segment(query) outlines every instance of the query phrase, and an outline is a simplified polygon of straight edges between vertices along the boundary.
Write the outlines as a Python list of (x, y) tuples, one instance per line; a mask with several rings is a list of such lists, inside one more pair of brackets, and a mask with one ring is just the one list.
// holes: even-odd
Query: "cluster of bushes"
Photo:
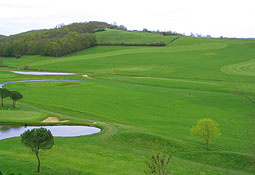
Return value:
[(18, 58), (24, 55), (32, 55), (53, 56), (58, 57), (95, 46), (97, 43), (96, 38), (93, 32), (98, 29), (108, 28), (112, 25), (102, 22), (89, 22), (87, 23), (75, 23), (68, 25), (58, 25), (55, 29), (45, 30), (39, 30), (31, 31), (19, 34), (1, 38), (0, 43), (0, 56), (9, 57), (14, 57)]
[(13, 101), (13, 108), (17, 107), (16, 106), (16, 101), (22, 99), (23, 97), (23, 96), (20, 92), (16, 91), (9, 91), (9, 90), (4, 88), (0, 88), (0, 95), (2, 108), (4, 105), (4, 99), (8, 97), (10, 97)]

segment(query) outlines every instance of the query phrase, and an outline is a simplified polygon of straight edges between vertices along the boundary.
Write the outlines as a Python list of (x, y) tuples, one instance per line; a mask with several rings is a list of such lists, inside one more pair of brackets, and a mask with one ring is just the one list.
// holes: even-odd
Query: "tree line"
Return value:
[(33, 55), (52, 56), (57, 57), (69, 54), (78, 51), (92, 47), (98, 44), (95, 35), (93, 34), (97, 29), (110, 28), (112, 25), (102, 22), (89, 22), (87, 23), (75, 23), (68, 25), (60, 25), (56, 26), (56, 28), (48, 30), (36, 30), (23, 33), (15, 35), (12, 35), (8, 37), (2, 37), (0, 41), (0, 56), (9, 57), (14, 57), (18, 58), (24, 55)]

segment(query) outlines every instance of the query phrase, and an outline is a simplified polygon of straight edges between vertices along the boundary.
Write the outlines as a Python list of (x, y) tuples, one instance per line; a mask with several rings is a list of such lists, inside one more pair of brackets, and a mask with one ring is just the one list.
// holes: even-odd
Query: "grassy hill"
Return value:
[[(0, 48), (0, 56), (7, 57), (14, 57), (19, 58), (25, 55), (32, 55), (51, 56), (58, 57), (70, 54), (79, 51), (93, 47), (99, 44), (100, 45), (144, 45), (163, 46), (167, 44), (177, 37), (165, 36), (156, 33), (138, 32), (127, 32), (120, 26), (113, 25), (103, 22), (99, 22), (93, 21), (91, 22), (79, 23), (75, 23), (68, 25), (59, 26), (53, 29), (43, 30), (35, 30), (22, 33), (5, 37), (1, 37)], [(106, 31), (98, 32), (103, 30), (106, 29)]]
[(7, 36), (1, 35), (0, 34), (0, 38), (6, 37)]
[(152, 33), (144, 32), (128, 31), (112, 29), (107, 29), (104, 31), (100, 32), (96, 32), (96, 37), (99, 45), (143, 45), (162, 46), (166, 45), (172, 41), (173, 40), (177, 38), (177, 36), (165, 36), (161, 34)]
[[(81, 124), (98, 125), (104, 128), (102, 132), (94, 135), (69, 138), (55, 138), (55, 144), (53, 149), (41, 152), (42, 174), (80, 174), (103, 175), (107, 174), (140, 175), (144, 174), (145, 165), (144, 161), (153, 151), (152, 142), (157, 140), (161, 143), (166, 143), (175, 147), (175, 151), (171, 166), (174, 175), (194, 175), (198, 174), (215, 175), (253, 175), (255, 170), (251, 163), (252, 159), (248, 147), (249, 143), (243, 126), (250, 123), (250, 117), (254, 115), (254, 105), (246, 98), (236, 94), (242, 91), (254, 96), (255, 80), (254, 58), (255, 59), (254, 40), (212, 39), (182, 37), (166, 47), (99, 46), (59, 58), (36, 56), (25, 56), (19, 59), (11, 58), (0, 58), (9, 67), (0, 69), (1, 82), (28, 79), (63, 79), (84, 80), (71, 86), (65, 82), (37, 82), (10, 84), (4, 86), (11, 90), (19, 90), (25, 97), (18, 104), (19, 108), (11, 109), (11, 100), (7, 99), (5, 108), (0, 108), (0, 123), (40, 124), (42, 120), (49, 116), (58, 117), (62, 120), (70, 120), (69, 124)], [(20, 138), (12, 138), (0, 141), (0, 170), (30, 175), (35, 174), (36, 159), (29, 149), (25, 148), (20, 142)], [(206, 151), (204, 141), (190, 135), (191, 128), (200, 118), (211, 118), (219, 124), (222, 135), (209, 143), (210, 150)], [(61, 77), (51, 76), (41, 76), (17, 75), (7, 71), (22, 68), (26, 65), (31, 69), (66, 72), (76, 72), (78, 75)], [(81, 76), (85, 74), (89, 75), (90, 79)]]

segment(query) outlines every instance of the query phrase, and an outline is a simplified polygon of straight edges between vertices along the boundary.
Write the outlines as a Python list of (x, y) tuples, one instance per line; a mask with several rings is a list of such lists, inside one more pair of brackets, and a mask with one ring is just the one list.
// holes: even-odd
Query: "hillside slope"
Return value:
[(165, 36), (161, 34), (155, 33), (142, 32), (132, 31), (126, 31), (120, 30), (108, 29), (106, 30), (101, 32), (97, 32), (96, 35), (97, 40), (99, 45), (119, 45), (134, 46), (138, 45), (145, 46), (164, 46), (168, 44), (170, 42), (178, 37), (179, 36)]
[[(42, 160), (42, 174), (67, 175), (73, 174), (108, 175), (144, 175), (145, 161), (155, 151), (152, 143), (157, 141), (165, 145), (168, 149), (175, 148), (175, 152), (170, 166), (173, 174), (178, 175), (254, 175), (255, 170), (251, 163), (254, 159), (250, 155), (248, 147), (249, 143), (244, 126), (250, 122), (251, 116), (254, 116), (254, 106), (249, 100), (238, 94), (244, 92), (254, 97), (255, 81), (255, 68), (254, 64), (255, 56), (255, 40), (214, 39), (182, 37), (166, 47), (102, 46), (95, 47), (60, 58), (37, 56), (25, 56), (19, 59), (11, 58), (0, 58), (8, 68), (0, 68), (0, 82), (34, 79), (51, 79), (82, 80), (76, 83), (62, 82), (32, 82), (7, 84), (4, 88), (21, 92), (25, 97), (18, 102), (18, 107), (13, 110), (11, 99), (6, 99), (4, 108), (0, 108), (0, 123), (5, 123), (39, 125), (47, 117), (57, 117), (61, 120), (71, 120), (65, 124), (94, 125), (101, 125), (104, 129), (100, 134), (70, 138), (56, 137), (53, 149), (40, 152)], [(22, 145), (19, 137), (0, 140), (0, 170), (4, 172), (10, 172), (32, 175), (38, 174), (33, 167), (36, 167), (37, 160), (30, 150)], [(209, 150), (206, 150), (204, 141), (191, 135), (190, 131), (200, 118), (210, 118), (219, 124), (221, 136), (209, 142)], [(13, 74), (8, 70), (21, 69), (26, 65), (33, 70), (41, 70), (67, 72), (76, 72), (78, 75), (68, 76), (38, 76)], [(84, 78), (85, 73), (91, 78)]]
[(125, 45), (142, 46), (140, 45), (149, 46), (164, 46), (176, 38), (176, 36), (165, 36), (159, 33), (138, 32), (132, 31), (133, 32), (128, 32), (120, 26), (113, 25), (102, 22), (89, 22), (87, 23), (75, 23), (68, 25), (64, 26), (59, 26), (55, 29), (43, 30), (36, 30), (9, 36), (7, 37), (1, 37), (0, 48), (0, 56), (7, 57), (14, 57), (18, 58), (25, 55), (32, 55), (51, 56), (58, 57), (86, 49), (94, 46), (101, 45)]

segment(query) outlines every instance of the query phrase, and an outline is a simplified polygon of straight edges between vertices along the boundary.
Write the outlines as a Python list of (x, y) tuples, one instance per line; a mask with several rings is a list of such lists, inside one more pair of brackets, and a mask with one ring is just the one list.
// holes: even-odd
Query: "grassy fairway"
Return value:
[[(100, 175), (109, 174), (140, 175), (144, 174), (145, 165), (144, 160), (152, 151), (152, 142), (158, 140), (174, 146), (176, 150), (172, 164), (173, 173), (178, 175), (203, 174), (213, 175), (218, 174), (248, 175), (254, 174), (255, 170), (251, 167), (247, 140), (243, 125), (249, 122), (250, 116), (254, 115), (254, 107), (246, 98), (236, 95), (236, 91), (240, 90), (249, 92), (255, 90), (255, 81), (253, 77), (253, 67), (255, 56), (255, 49), (251, 46), (254, 40), (202, 39), (197, 38), (180, 38), (167, 47), (141, 47), (101, 46), (60, 58), (29, 56), (23, 57), (17, 60), (12, 58), (0, 58), (11, 69), (18, 69), (28, 65), (31, 69), (68, 72), (75, 72), (79, 75), (58, 77), (38, 77), (26, 75), (17, 75), (4, 71), (0, 72), (1, 82), (11, 81), (23, 79), (39, 79), (44, 78), (85, 80), (77, 83), (59, 82), (37, 82), (10, 84), (6, 85), (7, 89), (20, 91), (24, 95), (24, 99), (18, 103), (19, 108), (11, 109), (11, 100), (6, 100), (6, 107), (0, 110), (0, 123), (21, 123), (40, 124), (42, 120), (49, 116), (58, 117), (62, 120), (70, 120), (69, 124), (79, 124), (98, 125), (104, 128), (102, 132), (94, 135), (71, 138), (55, 138), (56, 143), (52, 150), (41, 151), (42, 167), (42, 174), (77, 174)], [(0, 170), (26, 174), (36, 174), (36, 157), (20, 143), (20, 138), (0, 140)], [(219, 124), (222, 135), (209, 143), (209, 152), (205, 148), (205, 144), (200, 140), (191, 136), (190, 129), (200, 118), (211, 118)], [(88, 74), (92, 79), (82, 77), (83, 74)]]
[(237, 64), (229, 65), (222, 68), (221, 70), (225, 73), (237, 75), (244, 75), (251, 76), (255, 76), (255, 60), (251, 60)]
[(163, 44), (167, 44), (171, 41), (177, 37), (178, 36), (166, 36), (159, 34), (150, 33), (142, 32), (130, 32), (121, 30), (107, 29), (105, 30), (107, 31), (100, 32), (96, 32), (96, 36), (99, 44), (104, 45), (117, 45), (121, 44), (128, 45), (148, 45)]

